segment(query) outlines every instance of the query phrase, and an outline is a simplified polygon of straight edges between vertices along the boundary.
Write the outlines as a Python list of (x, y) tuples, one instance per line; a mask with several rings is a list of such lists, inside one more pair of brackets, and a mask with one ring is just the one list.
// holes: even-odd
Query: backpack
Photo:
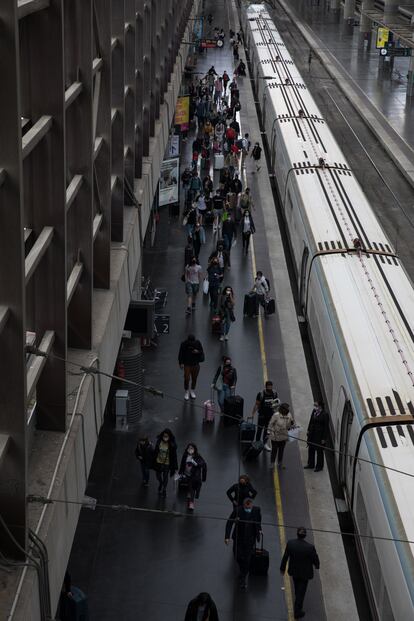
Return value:
[(243, 140), (244, 139), (238, 139), (236, 142), (236, 146), (240, 149), (242, 149), (244, 145)]

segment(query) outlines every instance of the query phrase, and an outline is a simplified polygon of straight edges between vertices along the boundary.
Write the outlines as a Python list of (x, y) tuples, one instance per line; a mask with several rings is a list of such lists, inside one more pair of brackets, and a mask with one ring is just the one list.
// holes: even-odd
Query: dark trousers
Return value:
[(219, 294), (219, 287), (211, 287), (210, 285), (209, 289), (210, 301), (210, 306), (212, 310), (217, 311)]
[(286, 443), (286, 441), (272, 441), (271, 461), (272, 465), (276, 460), (276, 456), (278, 459), (278, 464), (282, 464), (284, 450)]
[(315, 469), (315, 452), (316, 454), (316, 469), (323, 469), (324, 463), (324, 449), (320, 447), (316, 447), (312, 445), (309, 445), (308, 450), (308, 466)]
[(169, 467), (162, 466), (162, 468), (156, 471), (156, 477), (159, 483), (159, 489), (162, 490), (166, 490), (168, 483), (169, 471)]
[(243, 245), (243, 251), (248, 252), (249, 242), (251, 234), (250, 232), (244, 233), (244, 231), (242, 235)]
[(193, 366), (184, 365), (184, 388), (187, 392), (190, 386), (190, 378), (191, 380), (191, 385), (193, 390), (196, 386), (197, 378), (200, 370), (200, 366), (198, 364)]
[(195, 498), (199, 498), (200, 491), (201, 489), (201, 482), (199, 481), (195, 481), (191, 479), (188, 479), (187, 498), (189, 500), (194, 501)]
[(256, 441), (260, 441), (262, 437), (262, 433), (263, 435), (263, 442), (266, 442), (267, 436), (267, 428), (269, 423), (272, 416), (272, 412), (271, 411), (270, 415), (265, 413), (266, 414), (263, 414), (259, 413), (258, 418), (256, 436)]
[(303, 610), (303, 605), (307, 587), (308, 580), (302, 579), (298, 579), (293, 577), (293, 580), (295, 592), (294, 613), (295, 615)]
[(240, 583), (245, 583), (249, 573), (251, 560), (253, 549), (251, 548), (246, 548), (246, 546), (242, 546), (234, 541), (233, 547), (233, 551), (234, 557), (239, 567), (240, 574), (239, 577)]
[(142, 473), (143, 481), (146, 483), (148, 483), (150, 474), (150, 471), (143, 461), (140, 461), (140, 464)]

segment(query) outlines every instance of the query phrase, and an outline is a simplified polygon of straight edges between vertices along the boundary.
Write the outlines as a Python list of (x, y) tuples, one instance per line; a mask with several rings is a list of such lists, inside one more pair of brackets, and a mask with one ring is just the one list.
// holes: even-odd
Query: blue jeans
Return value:
[(223, 237), (223, 241), (225, 250), (230, 251), (231, 249), (232, 242), (233, 238), (233, 234), (229, 234), (231, 235), (224, 234)]
[(229, 332), (231, 324), (232, 323), (229, 317), (226, 315), (223, 320), (223, 335), (227, 335)]
[(224, 383), (222, 389), (218, 391), (218, 401), (221, 412), (224, 408), (224, 399), (231, 396), (231, 387)]

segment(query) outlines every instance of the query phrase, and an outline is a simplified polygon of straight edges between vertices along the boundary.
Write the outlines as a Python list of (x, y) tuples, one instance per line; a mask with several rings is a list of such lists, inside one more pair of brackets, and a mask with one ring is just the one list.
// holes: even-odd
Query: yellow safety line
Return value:
[[(279, 477), (278, 472), (275, 467), (273, 474), (273, 478), (277, 518), (279, 524), (284, 524), (282, 500)], [(263, 329), (263, 323), (259, 310), (258, 319), (258, 327), (260, 351), (261, 356), (264, 384), (268, 378), (268, 371)], [(285, 573), (284, 580), (285, 599), (287, 607), (289, 621), (294, 620), (294, 615), (292, 591), (290, 579), (287, 573)], [(250, 239), (251, 251), (251, 257), (253, 276), (255, 279), (257, 270), (254, 244), (252, 235)], [(284, 526), (279, 526), (280, 547), (283, 554), (286, 544), (286, 535)]]

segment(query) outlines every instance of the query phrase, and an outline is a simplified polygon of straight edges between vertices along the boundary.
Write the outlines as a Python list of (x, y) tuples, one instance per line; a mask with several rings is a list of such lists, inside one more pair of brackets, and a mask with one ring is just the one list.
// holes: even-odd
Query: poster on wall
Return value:
[(189, 120), (190, 100), (189, 96), (183, 96), (178, 98), (176, 106), (175, 117), (175, 122), (174, 120), (175, 125), (179, 125), (182, 131), (187, 131), (189, 128)]
[(164, 160), (161, 166), (159, 186), (159, 207), (179, 202), (179, 158), (170, 158), (165, 160)]
[(384, 27), (378, 27), (377, 32), (376, 48), (378, 49), (386, 47), (387, 44), (389, 40), (389, 29), (388, 29)]

